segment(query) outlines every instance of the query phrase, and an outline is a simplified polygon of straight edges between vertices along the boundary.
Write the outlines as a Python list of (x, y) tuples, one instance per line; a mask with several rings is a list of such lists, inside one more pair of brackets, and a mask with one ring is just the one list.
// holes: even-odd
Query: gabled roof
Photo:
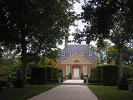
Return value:
[(62, 64), (91, 64), (91, 62), (84, 57), (78, 54), (75, 54), (71, 56), (62, 62)]
[[(66, 57), (67, 58), (71, 56), (71, 55), (78, 54), (82, 56), (83, 56), (88, 59), (89, 58), (97, 58), (96, 53), (95, 55), (95, 50), (94, 52), (91, 48), (90, 49), (88, 45), (85, 45), (80, 44), (76, 45), (68, 45), (60, 52), (59, 57)], [(64, 52), (64, 56), (63, 54)], [(90, 56), (90, 54), (91, 54), (91, 55)]]

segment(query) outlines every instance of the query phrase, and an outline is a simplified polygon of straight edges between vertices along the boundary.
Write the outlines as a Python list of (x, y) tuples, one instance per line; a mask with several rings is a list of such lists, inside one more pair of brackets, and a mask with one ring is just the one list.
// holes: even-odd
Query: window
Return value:
[(84, 52), (81, 52), (81, 56), (84, 56)]
[(90, 60), (90, 63), (92, 63), (92, 60)]
[(92, 52), (89, 52), (89, 56), (92, 56)]
[(62, 54), (62, 56), (65, 56), (65, 51), (63, 51)]
[(66, 67), (66, 75), (69, 75), (70, 71), (70, 66), (68, 64)]
[(87, 66), (83, 66), (83, 75), (87, 75)]
[(70, 51), (69, 50), (70, 56), (74, 54), (72, 53), (74, 52)]

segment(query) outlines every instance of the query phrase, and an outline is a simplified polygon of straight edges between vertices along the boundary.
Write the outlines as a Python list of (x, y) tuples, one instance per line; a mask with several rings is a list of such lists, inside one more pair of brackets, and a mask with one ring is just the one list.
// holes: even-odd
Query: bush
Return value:
[(23, 88), (24, 84), (22, 80), (22, 75), (18, 73), (17, 74), (17, 79), (15, 79), (13, 84), (15, 88)]
[(122, 79), (121, 80), (118, 85), (118, 88), (121, 90), (128, 90), (128, 81), (126, 75), (123, 75)]
[(58, 69), (57, 68), (53, 68), (53, 72), (52, 77), (53, 80), (58, 80)]
[(69, 72), (68, 79), (72, 79), (72, 74), (70, 73)]
[(63, 82), (63, 78), (64, 80), (63, 75), (63, 74), (62, 70), (58, 70), (58, 77), (61, 77), (61, 82)]
[(31, 84), (42, 84), (49, 83), (50, 81), (50, 83), (54, 82), (55, 84), (55, 80), (57, 84), (58, 76), (58, 69), (56, 68), (49, 67), (45, 67), (43, 68), (32, 68), (31, 77)]
[(84, 76), (82, 72), (80, 78), (80, 79), (84, 80)]
[(105, 65), (101, 66), (101, 83), (104, 85), (117, 85), (118, 75), (118, 66), (112, 65)]
[(31, 79), (31, 84), (42, 84), (46, 83), (46, 69), (42, 68), (32, 68)]
[(47, 81), (48, 84), (52, 83), (50, 84), (54, 84), (58, 83), (58, 79), (51, 79), (53, 80), (49, 79)]
[(14, 87), (17, 88), (23, 88), (24, 84), (22, 81), (22, 79), (16, 79), (14, 82)]
[(123, 74), (126, 75), (127, 78), (129, 78), (133, 77), (133, 66), (131, 65), (124, 65), (123, 70)]
[(52, 79), (52, 67), (44, 67), (46, 70), (46, 79)]
[(97, 67), (93, 69), (90, 77), (89, 82), (92, 83), (96, 82), (97, 83), (101, 83), (101, 67), (99, 66), (95, 66)]

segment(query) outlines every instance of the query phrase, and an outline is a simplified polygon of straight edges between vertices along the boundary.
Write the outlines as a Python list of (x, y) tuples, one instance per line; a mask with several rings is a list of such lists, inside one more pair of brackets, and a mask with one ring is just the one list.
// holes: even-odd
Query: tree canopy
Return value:
[(133, 38), (133, 9), (132, 4), (133, 6), (133, 1), (131, 0), (85, 0), (85, 4), (82, 7), (83, 11), (81, 14), (81, 19), (83, 19), (83, 21), (87, 23), (86, 28), (85, 26), (84, 32), (82, 32), (78, 35), (76, 35), (78, 39), (85, 36), (88, 43), (92, 41), (97, 41), (102, 44), (102, 43), (104, 39), (108, 39), (110, 40), (117, 45), (117, 46), (119, 57), (119, 80), (122, 76), (122, 68), (120, 68), (121, 65), (122, 67), (122, 59), (123, 49), (126, 44), (130, 42)]
[(47, 0), (49, 1), (43, 0), (12, 0), (14, 1), (8, 0), (0, 0), (0, 33), (1, 31), (0, 38), (0, 45), (15, 48), (17, 44), (18, 45), (21, 53), (22, 67), (22, 74), (26, 76), (27, 53), (38, 55), (39, 54), (45, 54), (45, 55), (51, 51), (55, 48), (57, 43), (61, 43), (63, 38), (68, 31), (69, 25), (71, 25), (73, 22), (75, 18), (74, 12), (72, 10), (73, 0)]

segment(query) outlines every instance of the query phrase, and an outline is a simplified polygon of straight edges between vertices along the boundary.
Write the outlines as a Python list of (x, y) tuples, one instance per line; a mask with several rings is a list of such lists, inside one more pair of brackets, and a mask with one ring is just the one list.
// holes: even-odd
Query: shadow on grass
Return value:
[(133, 100), (133, 93), (132, 93), (127, 90), (118, 90), (118, 87), (116, 86), (108, 86), (94, 85), (90, 85), (88, 86), (99, 99), (100, 100)]
[(29, 98), (34, 96), (38, 94), (46, 91), (50, 89), (55, 87), (56, 86), (58, 85), (56, 84), (50, 84), (48, 85), (27, 85), (23, 88), (13, 88), (9, 90), (5, 90), (1, 92), (0, 93), (0, 100), (27, 100)]

